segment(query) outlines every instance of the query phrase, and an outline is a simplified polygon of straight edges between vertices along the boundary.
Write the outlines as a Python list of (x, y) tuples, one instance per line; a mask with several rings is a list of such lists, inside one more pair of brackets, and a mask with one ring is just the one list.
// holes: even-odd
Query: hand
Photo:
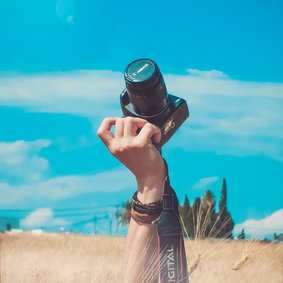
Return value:
[[(164, 162), (160, 154), (152, 143), (152, 140), (158, 143), (161, 138), (161, 133), (159, 128), (141, 118), (125, 117), (127, 118), (108, 118), (104, 119), (99, 128), (97, 134), (104, 143), (112, 155), (114, 156), (130, 170), (135, 175), (138, 185), (138, 197), (141, 202), (151, 202), (162, 198), (165, 176), (165, 167)], [(110, 130), (113, 125), (115, 125), (115, 130), (114, 135)]]

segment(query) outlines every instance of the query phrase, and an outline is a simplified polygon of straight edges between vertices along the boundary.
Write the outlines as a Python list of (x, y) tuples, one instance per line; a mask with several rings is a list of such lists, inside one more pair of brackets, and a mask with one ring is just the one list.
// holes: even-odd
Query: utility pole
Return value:
[[(109, 219), (109, 233), (111, 237), (112, 234), (112, 216), (110, 216)], [(1, 283), (1, 282), (0, 281), (0, 283)]]

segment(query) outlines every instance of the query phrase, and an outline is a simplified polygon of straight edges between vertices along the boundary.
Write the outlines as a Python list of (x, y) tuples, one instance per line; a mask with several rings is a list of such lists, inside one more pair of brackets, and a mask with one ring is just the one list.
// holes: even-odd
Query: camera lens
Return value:
[(140, 115), (145, 116), (152, 116), (158, 114), (164, 110), (165, 110), (168, 104), (168, 97), (166, 87), (161, 73), (156, 63), (149, 59), (139, 59), (132, 62), (126, 67), (124, 75), (129, 99), (133, 106), (135, 111)]

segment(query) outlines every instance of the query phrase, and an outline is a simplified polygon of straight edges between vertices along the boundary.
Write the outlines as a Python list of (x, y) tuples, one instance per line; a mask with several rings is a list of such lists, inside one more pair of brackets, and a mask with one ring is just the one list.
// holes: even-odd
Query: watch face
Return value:
[(142, 82), (147, 80), (151, 78), (154, 74), (156, 69), (153, 63), (149, 60), (145, 59), (142, 59), (134, 62), (128, 67), (127, 72), (128, 77), (134, 82)]

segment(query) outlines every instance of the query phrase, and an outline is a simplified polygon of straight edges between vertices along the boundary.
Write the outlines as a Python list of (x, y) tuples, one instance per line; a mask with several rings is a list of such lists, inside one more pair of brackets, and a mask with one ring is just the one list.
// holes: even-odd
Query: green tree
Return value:
[(180, 206), (180, 214), (183, 220), (184, 224), (185, 233), (183, 234), (186, 236), (188, 235), (190, 239), (193, 238), (193, 225), (192, 212), (192, 208), (190, 205), (187, 195), (185, 195), (184, 203), (183, 206)]
[(230, 214), (227, 209), (227, 185), (225, 177), (222, 182), (221, 197), (219, 204), (219, 212), (217, 218), (216, 228), (216, 232), (215, 237), (220, 238), (232, 238), (232, 233), (234, 226), (234, 222)]
[(193, 205), (191, 210), (192, 212), (192, 232), (192, 237), (190, 238), (194, 239), (197, 238), (200, 232), (200, 219), (199, 219), (201, 215), (200, 211), (201, 203), (201, 199), (198, 197), (194, 200)]
[(119, 227), (120, 223), (119, 225), (122, 215), (122, 211), (119, 207), (119, 204), (118, 206), (117, 204), (115, 213), (116, 221), (116, 231), (117, 235), (119, 231)]
[(245, 232), (243, 228), (239, 234), (238, 233), (237, 239), (240, 239), (245, 240), (246, 238)]
[(223, 178), (221, 192), (221, 198), (219, 204), (219, 212), (223, 211), (226, 212), (227, 210), (227, 187), (226, 180), (227, 179)]
[(201, 213), (202, 211), (201, 223), (202, 237), (205, 238), (209, 237), (213, 237), (215, 225), (215, 221), (217, 217), (215, 211), (215, 202), (214, 197), (211, 191), (207, 190), (204, 195), (201, 202)]
[(225, 233), (224, 232), (224, 237), (229, 238), (233, 239), (231, 238), (233, 238), (232, 230), (233, 232), (234, 224), (235, 224), (232, 218), (230, 213), (227, 210), (226, 218), (226, 222), (225, 220), (226, 225), (224, 225), (224, 229)]
[(129, 224), (131, 216), (131, 201), (126, 201), (123, 205), (124, 207), (120, 214), (119, 225), (123, 225), (121, 226), (127, 225)]
[[(222, 182), (221, 193), (221, 197), (219, 203), (219, 210), (217, 213), (215, 207), (216, 202), (213, 193), (209, 190), (206, 191), (202, 198), (196, 197), (191, 207), (187, 194), (185, 197), (183, 205), (179, 206), (180, 216), (182, 217), (184, 224), (184, 229), (188, 232), (183, 234), (188, 235), (190, 239), (211, 237), (222, 238), (232, 238), (232, 233), (234, 226), (234, 222), (227, 208), (227, 185), (225, 177)], [(126, 225), (129, 223), (131, 215), (131, 202), (129, 201), (123, 204), (124, 208), (122, 209), (117, 208), (116, 215), (118, 225)]]

